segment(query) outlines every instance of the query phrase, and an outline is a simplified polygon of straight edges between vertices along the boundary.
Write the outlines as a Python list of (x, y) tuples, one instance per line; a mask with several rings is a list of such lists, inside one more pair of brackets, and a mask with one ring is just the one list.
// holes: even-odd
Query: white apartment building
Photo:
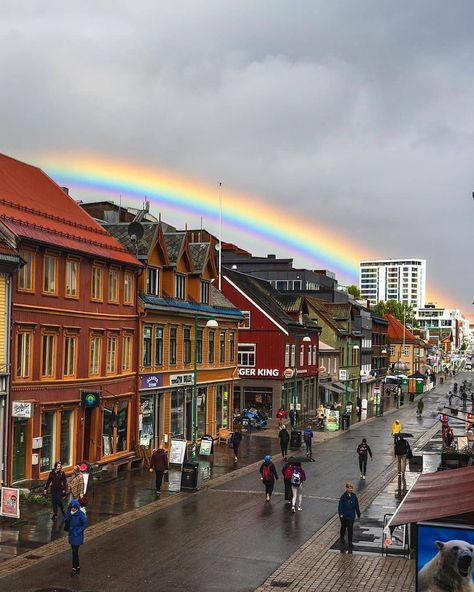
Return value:
[(450, 331), (453, 338), (453, 347), (456, 348), (460, 347), (463, 341), (468, 339), (465, 320), (461, 312), (457, 309), (453, 309), (437, 307), (433, 304), (427, 304), (422, 308), (415, 310), (415, 316), (418, 321), (421, 328), (426, 329), (428, 338), (435, 340), (448, 330)]
[(394, 300), (407, 303), (416, 308), (422, 308), (425, 303), (426, 281), (426, 259), (401, 259), (397, 260), (390, 259), (386, 260), (369, 260), (360, 262), (360, 272), (359, 285), (362, 298), (368, 300), (372, 305), (380, 301)]

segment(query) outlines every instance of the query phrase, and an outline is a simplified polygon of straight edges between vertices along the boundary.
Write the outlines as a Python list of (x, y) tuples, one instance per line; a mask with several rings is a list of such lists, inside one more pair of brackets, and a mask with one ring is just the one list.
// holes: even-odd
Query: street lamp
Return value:
[[(293, 376), (294, 380), (293, 385), (293, 411), (296, 422), (297, 412), (297, 360), (298, 338), (299, 334), (295, 334), (295, 345), (294, 368), (294, 372)], [(311, 342), (311, 338), (307, 335), (302, 338), (302, 342)], [(304, 361), (304, 354), (303, 359)]]
[(197, 420), (197, 371), (198, 335), (198, 319), (208, 319), (205, 327), (214, 329), (218, 327), (218, 324), (216, 320), (206, 316), (194, 315), (194, 357), (193, 380), (192, 412), (192, 461), (196, 460), (197, 438), (198, 423)]

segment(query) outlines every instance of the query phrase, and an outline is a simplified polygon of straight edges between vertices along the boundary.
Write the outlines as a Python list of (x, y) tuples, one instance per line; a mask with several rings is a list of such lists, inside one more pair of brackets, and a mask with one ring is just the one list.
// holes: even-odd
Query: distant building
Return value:
[(438, 307), (434, 304), (428, 304), (417, 309), (414, 315), (419, 322), (420, 328), (425, 329), (429, 338), (433, 341), (443, 341), (447, 332), (451, 333), (453, 348), (459, 348), (463, 341), (468, 339), (468, 332), (466, 331), (465, 320), (461, 312), (457, 309), (451, 309), (442, 307)]
[(359, 285), (362, 298), (367, 300), (372, 304), (382, 301), (394, 300), (407, 303), (414, 307), (421, 307), (425, 305), (426, 282), (426, 259), (405, 259), (389, 260), (369, 260), (360, 262), (360, 278)]

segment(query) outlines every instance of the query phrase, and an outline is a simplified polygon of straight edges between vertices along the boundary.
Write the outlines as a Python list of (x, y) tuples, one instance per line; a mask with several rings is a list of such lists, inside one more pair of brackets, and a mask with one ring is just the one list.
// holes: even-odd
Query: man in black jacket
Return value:
[(359, 461), (360, 476), (364, 481), (366, 478), (366, 474), (368, 455), (370, 455), (371, 460), (373, 457), (370, 447), (367, 443), (367, 439), (363, 438), (361, 443), (358, 445), (357, 450)]
[(53, 470), (50, 473), (44, 489), (44, 494), (46, 494), (50, 485), (51, 487), (52, 508), (53, 512), (51, 519), (56, 521), (58, 506), (64, 516), (65, 513), (62, 499), (67, 490), (67, 484), (66, 475), (62, 469), (62, 465), (59, 461), (55, 463)]
[(407, 459), (411, 454), (411, 449), (408, 441), (404, 439), (402, 435), (395, 435), (395, 442), (394, 451), (397, 458), (398, 474), (398, 479), (400, 487), (402, 487), (405, 492), (406, 490), (406, 481), (405, 476)]
[(284, 424), (279, 432), (279, 438), (280, 446), (283, 458), (283, 460), (287, 460), (288, 450), (288, 446), (290, 438), (290, 436), (287, 429), (285, 425)]

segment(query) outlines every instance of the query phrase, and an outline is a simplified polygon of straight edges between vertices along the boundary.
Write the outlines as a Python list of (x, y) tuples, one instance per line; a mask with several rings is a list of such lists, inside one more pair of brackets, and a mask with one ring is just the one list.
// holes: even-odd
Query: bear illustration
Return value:
[(474, 592), (474, 585), (472, 582), (472, 574), (474, 570), (474, 545), (461, 540), (451, 540), (446, 542), (436, 541), (435, 544), (438, 549), (438, 553), (421, 569), (418, 575), (418, 592)]

